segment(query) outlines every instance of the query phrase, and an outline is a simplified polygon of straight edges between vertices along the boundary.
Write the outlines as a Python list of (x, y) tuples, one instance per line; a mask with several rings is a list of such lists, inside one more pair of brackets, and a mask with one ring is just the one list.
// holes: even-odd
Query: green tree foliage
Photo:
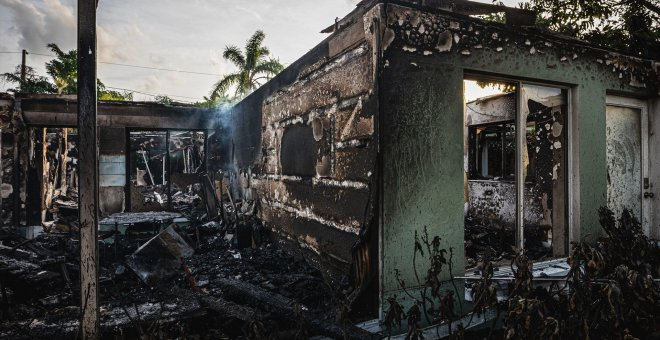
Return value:
[(133, 101), (133, 93), (125, 90), (121, 92), (107, 89), (104, 83), (97, 79), (97, 94), (98, 100), (117, 101)]
[(7, 90), (8, 92), (17, 93), (23, 92), (28, 93), (55, 93), (57, 88), (45, 77), (37, 75), (35, 71), (32, 67), (26, 67), (26, 75), (24, 83), (21, 79), (21, 65), (17, 65), (14, 72), (1, 74), (0, 77), (3, 81), (16, 84), (16, 87)]
[(282, 71), (283, 67), (277, 59), (269, 58), (270, 50), (262, 45), (265, 35), (263, 31), (257, 30), (246, 43), (245, 53), (235, 46), (226, 46), (223, 54), (223, 58), (230, 61), (238, 68), (237, 72), (226, 75), (214, 85), (210, 95), (211, 100), (215, 100), (219, 97), (226, 96), (229, 89), (234, 85), (236, 89), (233, 96), (240, 97), (247, 95), (273, 76)]
[[(57, 89), (58, 94), (77, 94), (77, 50), (71, 50), (67, 52), (62, 51), (57, 44), (51, 43), (46, 46), (56, 55), (56, 58), (46, 63), (46, 71), (51, 77)], [(133, 99), (133, 94), (127, 91), (123, 92), (108, 90), (102, 81), (97, 79), (97, 94), (98, 100), (109, 100), (124, 101)]]
[(76, 94), (77, 90), (77, 51), (73, 50), (66, 52), (62, 51), (56, 43), (51, 43), (46, 46), (56, 55), (56, 59), (46, 62), (46, 71), (51, 77), (57, 89), (57, 94)]
[(553, 30), (602, 46), (624, 51), (639, 56), (657, 59), (660, 54), (660, 3), (655, 0), (532, 0), (528, 3), (522, 3), (521, 7), (537, 11), (539, 15), (537, 21)]
[(204, 101), (195, 102), (193, 105), (200, 107), (209, 108), (216, 108), (224, 106), (231, 105), (236, 101), (226, 95), (220, 95), (214, 98), (210, 97), (203, 96)]
[(171, 105), (173, 101), (171, 98), (165, 95), (158, 95), (154, 97), (154, 101), (155, 101), (161, 104), (167, 105)]
[[(5, 73), (0, 76), (4, 81), (17, 84), (16, 88), (7, 90), (14, 93), (52, 93), (72, 95), (77, 93), (77, 50), (71, 50), (67, 52), (62, 51), (57, 44), (51, 43), (46, 46), (55, 54), (56, 58), (45, 63), (46, 71), (53, 81), (51, 82), (45, 77), (37, 75), (33, 68), (26, 66), (26, 78), (23, 84), (21, 80), (21, 65), (17, 66), (14, 72), (10, 73)], [(102, 82), (97, 78), (98, 100), (133, 101), (133, 93), (128, 91), (119, 92), (119, 91), (108, 90)]]

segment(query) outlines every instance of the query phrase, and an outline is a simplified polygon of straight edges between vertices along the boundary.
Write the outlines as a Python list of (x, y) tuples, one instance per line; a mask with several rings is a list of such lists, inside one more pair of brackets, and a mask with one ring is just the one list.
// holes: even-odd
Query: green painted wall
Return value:
[[(443, 248), (454, 247), (454, 267), (460, 269), (459, 276), (463, 271), (463, 132), (462, 97), (454, 94), (462, 92), (463, 73), (460, 68), (442, 65), (404, 63), (383, 73), (381, 92), (381, 119), (385, 121), (383, 135), (384, 179), (383, 224), (383, 289), (388, 292), (398, 289), (394, 273), (398, 269), (409, 287), (417, 285), (412, 264), (415, 230), (421, 235), (426, 226), (430, 236), (441, 236)], [(425, 277), (429, 262), (423, 258), (417, 260), (420, 279)], [(454, 108), (459, 108), (457, 115)]]
[[(464, 207), (463, 184), (463, 81), (465, 73), (485, 74), (514, 79), (569, 86), (572, 98), (572, 121), (569, 128), (576, 138), (572, 145), (579, 170), (574, 180), (579, 188), (574, 198), (579, 198), (579, 237), (591, 241), (600, 234), (597, 211), (598, 207), (606, 205), (607, 177), (605, 131), (605, 100), (607, 91), (645, 92), (627, 85), (631, 78), (602, 59), (608, 53), (567, 43), (545, 40), (540, 37), (514, 31), (501, 25), (486, 27), (464, 18), (449, 18), (427, 13), (421, 13), (391, 5), (386, 11), (381, 77), (379, 91), (382, 129), (383, 179), (381, 250), (381, 302), (392, 295), (403, 296), (393, 273), (399, 271), (407, 287), (414, 287), (417, 283), (412, 263), (415, 230), (420, 232), (427, 226), (430, 234), (442, 237), (442, 247), (454, 247), (454, 276), (463, 274), (463, 211)], [(417, 259), (418, 276), (423, 280), (428, 262)], [(451, 42), (443, 41), (443, 31), (453, 33), (448, 36)], [(449, 50), (435, 48), (441, 44)]]

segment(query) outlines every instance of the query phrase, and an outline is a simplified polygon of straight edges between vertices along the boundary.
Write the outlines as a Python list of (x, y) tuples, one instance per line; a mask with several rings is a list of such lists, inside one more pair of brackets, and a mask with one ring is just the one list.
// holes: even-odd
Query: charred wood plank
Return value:
[(246, 322), (254, 319), (256, 313), (255, 309), (248, 306), (240, 305), (220, 298), (208, 296), (201, 296), (200, 300), (205, 307), (219, 313), (223, 316), (237, 319)]
[(230, 278), (218, 278), (215, 281), (221, 288), (226, 298), (242, 303), (245, 303), (271, 312), (292, 320), (299, 318), (309, 326), (313, 332), (333, 338), (362, 339), (369, 339), (374, 338), (374, 334), (368, 332), (351, 324), (343, 326), (331, 321), (303, 312), (302, 315), (297, 316), (294, 309), (296, 302), (293, 300), (278, 294), (269, 292), (259, 287), (246, 282)]

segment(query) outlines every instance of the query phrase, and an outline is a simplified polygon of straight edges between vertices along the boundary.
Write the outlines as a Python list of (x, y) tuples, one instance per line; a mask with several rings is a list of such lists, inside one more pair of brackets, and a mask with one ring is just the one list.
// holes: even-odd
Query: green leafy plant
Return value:
[[(416, 268), (417, 255), (428, 256), (429, 268), (423, 281), (414, 271), (417, 282), (422, 288), (418, 295), (413, 295), (399, 273), (395, 271), (397, 282), (405, 294), (415, 302), (407, 312), (394, 296), (387, 299), (389, 307), (385, 315), (384, 324), (390, 334), (395, 326), (400, 328), (404, 319), (408, 325), (407, 339), (422, 339), (423, 333), (419, 324), (424, 316), (430, 325), (448, 322), (451, 338), (552, 339), (602, 339), (606, 338), (631, 339), (660, 338), (660, 246), (645, 236), (639, 222), (628, 210), (624, 210), (618, 220), (608, 208), (600, 208), (600, 224), (606, 235), (593, 244), (581, 242), (573, 244), (567, 261), (570, 267), (567, 277), (547, 285), (537, 285), (535, 281), (544, 281), (532, 276), (533, 264), (525, 254), (519, 252), (511, 261), (512, 279), (508, 285), (508, 297), (499, 303), (497, 297), (498, 287), (495, 283), (493, 263), (486, 257), (478, 266), (482, 276), (472, 286), (473, 305), (471, 317), (465, 325), (459, 323), (452, 333), (451, 322), (468, 315), (462, 312), (456, 313), (453, 291), (441, 293), (439, 288), (444, 282), (439, 281), (439, 274), (443, 268), (449, 267), (450, 274), (452, 257), (446, 258), (447, 251), (440, 248), (440, 237), (429, 239), (426, 227), (421, 237), (415, 234), (413, 264)], [(496, 315), (489, 328), (476, 331), (464, 329), (472, 324), (474, 316), (495, 309)], [(454, 281), (452, 274), (449, 281)]]

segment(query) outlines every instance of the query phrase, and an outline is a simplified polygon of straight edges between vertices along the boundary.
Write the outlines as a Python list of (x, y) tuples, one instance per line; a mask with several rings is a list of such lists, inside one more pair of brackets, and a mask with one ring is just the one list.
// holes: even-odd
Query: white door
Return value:
[(641, 223), (645, 233), (649, 236), (650, 220), (650, 199), (654, 196), (650, 191), (648, 153), (648, 107), (644, 101), (622, 97), (608, 96), (606, 114), (607, 160), (608, 182), (607, 195), (608, 207), (614, 212), (617, 219), (621, 216), (623, 209), (629, 209)]

